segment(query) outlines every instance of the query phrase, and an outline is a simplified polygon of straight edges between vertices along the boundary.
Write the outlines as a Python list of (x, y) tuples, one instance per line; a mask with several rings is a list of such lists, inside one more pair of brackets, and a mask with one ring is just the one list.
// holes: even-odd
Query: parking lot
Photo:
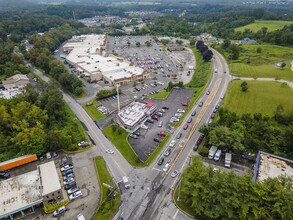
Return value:
[[(141, 160), (145, 161), (154, 150), (157, 147), (158, 143), (153, 140), (156, 137), (160, 137), (156, 134), (161, 131), (168, 133), (174, 132), (168, 126), (168, 124), (172, 116), (173, 116), (177, 113), (177, 109), (186, 109), (187, 107), (182, 106), (183, 101), (188, 103), (194, 93), (191, 89), (173, 89), (169, 96), (165, 100), (151, 99), (145, 99), (144, 102), (150, 101), (156, 103), (158, 110), (165, 106), (169, 108), (164, 114), (163, 112), (163, 117), (160, 117), (158, 122), (155, 119), (153, 124), (149, 123), (144, 123), (148, 126), (147, 130), (140, 128), (138, 131), (142, 134), (136, 139), (129, 137), (129, 142)], [(159, 127), (159, 122), (163, 122), (162, 127)]]

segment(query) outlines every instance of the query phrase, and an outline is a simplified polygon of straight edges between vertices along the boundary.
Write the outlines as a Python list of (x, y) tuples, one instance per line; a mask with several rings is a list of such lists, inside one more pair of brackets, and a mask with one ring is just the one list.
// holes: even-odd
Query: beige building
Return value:
[(50, 202), (55, 201), (60, 201), (64, 198), (62, 192), (60, 180), (57, 171), (54, 161), (52, 161), (38, 166), (39, 176), (40, 176), (41, 190), (41, 194), (43, 198), (43, 204), (45, 205)]
[(29, 78), (25, 75), (21, 74), (17, 74), (8, 78), (4, 81), (3, 80), (3, 85), (5, 89), (9, 89), (21, 87), (24, 87), (30, 83)]
[(111, 87), (119, 83), (120, 85), (125, 84), (132, 82), (136, 80), (142, 80), (150, 77), (149, 73), (148, 73), (143, 69), (139, 67), (135, 66), (130, 62), (122, 58), (111, 55), (106, 57), (102, 56), (103, 52), (107, 45), (106, 35), (83, 35), (81, 36), (72, 38), (68, 43), (64, 45), (63, 50), (70, 54), (66, 57), (66, 61), (76, 69), (77, 74), (83, 77), (92, 81), (98, 81), (102, 80), (106, 83), (108, 83)]

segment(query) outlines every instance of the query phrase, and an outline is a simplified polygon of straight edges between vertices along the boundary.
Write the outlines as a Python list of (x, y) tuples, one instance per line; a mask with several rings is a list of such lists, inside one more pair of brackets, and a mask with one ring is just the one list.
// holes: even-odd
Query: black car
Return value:
[(135, 135), (138, 136), (142, 135), (141, 134), (141, 133), (137, 131), (136, 131), (132, 133)]
[(167, 110), (169, 110), (169, 107), (164, 106), (163, 108), (162, 106), (162, 109)]
[(162, 141), (158, 138), (157, 138), (152, 139), (156, 142), (161, 143)]
[(160, 166), (161, 165), (164, 163), (164, 158), (160, 158), (157, 164)]
[(200, 145), (196, 144), (195, 145), (193, 148), (194, 151), (198, 151), (197, 150), (199, 146)]
[(193, 111), (191, 115), (194, 116), (196, 115), (196, 111)]
[(4, 179), (8, 179), (10, 176), (10, 175), (9, 171), (0, 171), (0, 178)]
[(203, 106), (203, 102), (200, 102), (199, 105), (199, 107), (202, 107)]
[(75, 182), (70, 182), (72, 183), (66, 184), (64, 188), (66, 189), (64, 190), (67, 190), (77, 185), (76, 184)]
[(211, 118), (214, 119), (216, 115), (215, 113), (212, 113)]
[(153, 124), (154, 122), (154, 120), (148, 118), (146, 121), (147, 122)]

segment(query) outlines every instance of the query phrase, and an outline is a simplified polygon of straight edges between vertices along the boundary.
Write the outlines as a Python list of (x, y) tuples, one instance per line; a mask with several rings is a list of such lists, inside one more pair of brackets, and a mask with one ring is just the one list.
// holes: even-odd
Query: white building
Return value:
[(127, 106), (120, 111), (117, 116), (117, 120), (120, 125), (125, 129), (130, 132), (134, 132), (135, 131), (140, 127), (141, 123), (157, 109), (156, 105), (152, 102), (145, 103), (139, 102), (133, 102)]
[(63, 50), (70, 54), (66, 57), (66, 61), (73, 66), (76, 70), (78, 74), (89, 79), (93, 81), (97, 81), (102, 80), (107, 83), (114, 86), (118, 83), (121, 85), (126, 84), (135, 80), (148, 78), (149, 74), (143, 69), (139, 67), (133, 66), (131, 62), (115, 56), (110, 56), (106, 57), (102, 56), (103, 52), (106, 47), (106, 35), (84, 35), (72, 38), (68, 43), (64, 45)]

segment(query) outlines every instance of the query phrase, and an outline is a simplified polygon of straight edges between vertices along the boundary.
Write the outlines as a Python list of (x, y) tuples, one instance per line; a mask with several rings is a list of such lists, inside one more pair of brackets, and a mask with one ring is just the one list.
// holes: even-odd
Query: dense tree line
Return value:
[(66, 109), (62, 94), (55, 86), (42, 83), (36, 88), (28, 86), (25, 93), (18, 97), (8, 100), (4, 99), (0, 99), (0, 161), (2, 161), (26, 154), (36, 154), (40, 155), (48, 151), (63, 149), (71, 150), (78, 149), (77, 143), (82, 140), (84, 140), (84, 135), (79, 131), (76, 119), (74, 122)]
[(205, 142), (208, 146), (215, 145), (223, 149), (231, 150), (236, 153), (241, 153), (243, 150), (256, 153), (259, 150), (265, 151), (288, 158), (293, 159), (293, 112), (285, 112), (282, 106), (278, 106), (273, 117), (264, 116), (260, 113), (252, 115), (250, 114), (244, 114), (240, 116), (223, 108), (219, 109), (219, 120), (215, 122), (212, 126), (205, 126), (201, 127), (200, 131), (206, 134)]
[(252, 180), (252, 175), (248, 174), (242, 176), (238, 176), (232, 172), (214, 171), (212, 167), (207, 167), (203, 165), (200, 157), (193, 157), (193, 162), (187, 169), (182, 176), (181, 191), (181, 198), (192, 213), (195, 214), (194, 218), (203, 219), (272, 219), (276, 219), (285, 220), (293, 218), (293, 211), (292, 207), (293, 201), (293, 182), (291, 178), (285, 177), (281, 177), (272, 179), (270, 178), (263, 181), (254, 183)]
[(200, 52), (204, 61), (206, 62), (210, 61), (213, 56), (213, 52), (208, 48), (209, 47), (205, 45), (203, 41), (197, 41), (196, 46), (196, 47)]

